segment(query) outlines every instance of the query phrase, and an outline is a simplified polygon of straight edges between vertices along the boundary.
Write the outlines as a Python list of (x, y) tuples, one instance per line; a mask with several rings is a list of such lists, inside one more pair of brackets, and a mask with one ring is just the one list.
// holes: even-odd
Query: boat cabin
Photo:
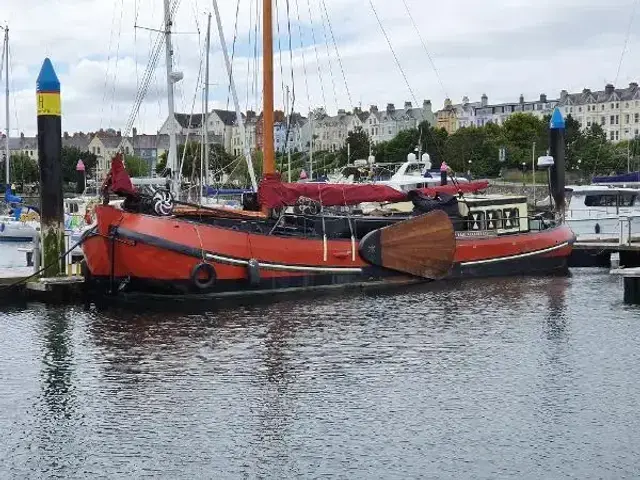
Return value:
[(478, 195), (472, 195), (458, 201), (462, 216), (465, 217), (464, 213), (468, 208), (468, 221), (464, 231), (468, 232), (506, 234), (521, 232), (526, 232), (530, 230), (527, 200), (526, 196)]
[(624, 188), (588, 185), (590, 186), (576, 186), (568, 187), (569, 194), (567, 200), (568, 205), (567, 212), (567, 218), (574, 218), (591, 217), (595, 212), (614, 215), (625, 214), (640, 211), (640, 190), (631, 188)]

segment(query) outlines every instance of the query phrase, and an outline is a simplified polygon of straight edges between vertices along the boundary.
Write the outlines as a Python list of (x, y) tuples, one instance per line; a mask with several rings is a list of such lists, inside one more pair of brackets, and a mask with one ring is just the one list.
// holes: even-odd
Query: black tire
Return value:
[[(210, 288), (215, 283), (216, 279), (216, 274), (215, 270), (213, 266), (207, 263), (202, 262), (196, 265), (192, 270), (190, 278), (192, 283), (196, 288), (200, 290), (204, 290)], [(205, 274), (205, 278), (201, 278), (201, 274)]]

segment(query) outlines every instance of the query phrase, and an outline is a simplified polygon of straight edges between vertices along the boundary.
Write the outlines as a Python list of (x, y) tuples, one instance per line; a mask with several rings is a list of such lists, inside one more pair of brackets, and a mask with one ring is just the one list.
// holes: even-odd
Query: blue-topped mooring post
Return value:
[(62, 145), (60, 84), (50, 59), (45, 58), (37, 80), (36, 92), (37, 96), (37, 112), (38, 154), (40, 174), (41, 230), (42, 241), (41, 245), (43, 265), (47, 267), (43, 276), (50, 277), (62, 275), (64, 271), (61, 258), (64, 248), (64, 222), (61, 155)]
[(554, 163), (550, 171), (550, 183), (551, 195), (555, 203), (556, 210), (560, 211), (564, 211), (565, 205), (565, 119), (560, 111), (556, 106), (551, 117), (549, 129), (549, 144), (550, 156), (554, 158)]

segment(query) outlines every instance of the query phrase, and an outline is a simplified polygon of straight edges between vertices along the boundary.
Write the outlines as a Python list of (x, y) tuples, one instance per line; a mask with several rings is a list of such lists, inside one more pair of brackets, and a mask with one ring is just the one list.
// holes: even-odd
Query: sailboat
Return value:
[[(111, 293), (140, 292), (169, 295), (234, 293), (242, 295), (286, 289), (320, 288), (350, 285), (413, 283), (447, 278), (558, 271), (566, 268), (574, 237), (568, 226), (553, 219), (529, 219), (526, 198), (479, 196), (466, 200), (462, 195), (464, 189), (471, 191), (473, 186), (447, 185), (403, 192), (385, 185), (364, 185), (308, 183), (284, 183), (275, 169), (274, 135), (273, 48), (272, 0), (263, 0), (263, 54), (264, 174), (256, 194), (244, 196), (244, 210), (236, 211), (211, 209), (199, 206), (175, 209), (177, 188), (174, 180), (172, 195), (143, 196), (133, 188), (120, 154), (116, 155), (104, 187), (105, 203), (96, 207), (97, 227), (84, 235), (85, 277), (99, 291)], [(335, 211), (331, 207), (353, 206), (364, 202), (412, 202), (415, 208), (410, 215), (367, 216)], [(298, 205), (302, 201), (315, 201), (321, 206), (321, 211), (306, 215), (287, 214), (287, 207)], [(109, 193), (126, 197), (121, 209), (107, 205)], [(171, 20), (165, 7), (166, 36), (169, 42)], [(167, 47), (167, 70), (170, 75), (171, 55)]]

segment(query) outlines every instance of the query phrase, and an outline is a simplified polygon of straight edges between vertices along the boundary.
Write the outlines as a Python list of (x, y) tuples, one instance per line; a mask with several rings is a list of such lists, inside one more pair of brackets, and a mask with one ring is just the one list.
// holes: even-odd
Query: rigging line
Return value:
[[(249, 110), (249, 104), (250, 92), (252, 87), (251, 76), (251, 65), (252, 59), (250, 53), (247, 56), (247, 71), (246, 88), (247, 86), (246, 97), (245, 110)], [(249, 6), (249, 26), (248, 43), (249, 51), (251, 52), (253, 28), (253, 24), (254, 2), (257, 0), (251, 0)], [(231, 89), (231, 77), (230, 80), (229, 89)]]
[(614, 83), (614, 85), (616, 84), (619, 76), (624, 57), (627, 49), (630, 36), (637, 8), (639, 1), (635, 0), (633, 6), (628, 26), (624, 44), (621, 54)]
[(428, 49), (425, 41), (422, 36), (418, 27), (412, 15), (408, 5), (407, 0), (403, 0), (404, 5), (410, 20), (424, 49), (438, 81), (446, 98), (449, 97), (443, 83), (438, 70), (435, 65), (435, 63)]
[(120, 16), (118, 26), (118, 31), (116, 53), (115, 65), (113, 75), (113, 80), (112, 93), (110, 114), (109, 123), (111, 124), (113, 121), (113, 116), (115, 101), (115, 95), (117, 79), (118, 71), (119, 56), (120, 46), (120, 42), (122, 30), (122, 24), (124, 8), (124, 0), (121, 0), (120, 9)]
[(258, 42), (260, 41), (262, 32), (262, 12), (260, 8), (260, 2), (256, 2), (256, 17), (255, 30), (254, 57), (254, 89), (255, 101), (254, 108), (251, 109), (258, 112), (260, 103), (261, 88), (259, 86), (260, 65), (259, 62), (259, 46), (262, 46)]
[[(289, 112), (284, 112), (289, 116), (286, 123), (287, 127), (285, 139), (285, 150), (290, 151), (290, 140), (291, 122), (295, 107), (296, 92), (295, 85), (295, 81), (293, 59), (292, 34), (291, 31), (291, 22), (290, 1), (286, 0), (286, 7), (287, 23), (290, 64), (292, 88), (291, 92), (292, 98), (291, 107)], [(283, 165), (284, 163), (284, 157), (283, 159)]]
[(337, 91), (335, 83), (335, 78), (333, 72), (332, 61), (330, 57), (330, 51), (325, 18), (321, 9), (320, 14), (322, 21), (323, 33), (327, 54), (327, 58), (332, 85), (336, 110), (340, 109), (338, 99)]
[(315, 53), (318, 77), (320, 84), (323, 102), (323, 106), (327, 107), (326, 106), (326, 98), (325, 94), (324, 83), (322, 79), (319, 57), (315, 32), (310, 0), (307, 0), (307, 2), (309, 17), (311, 27), (312, 37)]
[(282, 57), (281, 37), (280, 30), (280, 17), (278, 14), (279, 9), (278, 6), (278, 0), (275, 0), (276, 26), (277, 30), (278, 44), (279, 57), (280, 71), (280, 77), (283, 102), (286, 94), (284, 77), (284, 73)]
[(137, 41), (137, 29), (136, 27), (139, 14), (138, 5), (138, 0), (134, 0), (134, 46), (133, 44), (134, 52), (135, 73), (136, 75), (136, 92), (139, 88), (139, 72), (138, 64)]
[(297, 17), (298, 21), (298, 26), (300, 45), (301, 52), (302, 58), (303, 72), (304, 72), (307, 100), (309, 104), (309, 111), (311, 107), (310, 93), (307, 68), (304, 50), (304, 45), (302, 29), (302, 25), (299, 8), (299, 1), (295, 0)]
[[(186, 135), (183, 149), (183, 153), (179, 169), (180, 175), (182, 175), (186, 154), (187, 146), (189, 138), (196, 101), (198, 94), (198, 86), (200, 82), (202, 74), (203, 66), (203, 60), (204, 52), (201, 52), (199, 68), (197, 77), (196, 82), (196, 87), (195, 89), (191, 107), (191, 110), (188, 121), (189, 128)], [(195, 168), (192, 161), (192, 173)]]
[(231, 59), (230, 62), (231, 66), (229, 74), (229, 83), (227, 91), (227, 95), (226, 108), (228, 111), (230, 102), (231, 92), (231, 81), (233, 76), (234, 66), (235, 52), (238, 34), (238, 23), (240, 7), (240, 0), (237, 0), (236, 9), (236, 14), (234, 28), (234, 33), (232, 45)]
[(107, 66), (105, 74), (105, 79), (103, 89), (103, 97), (101, 105), (100, 114), (100, 127), (102, 127), (104, 109), (107, 97), (107, 87), (109, 75), (110, 67), (111, 56), (113, 37), (115, 20), (116, 16), (116, 8), (117, 2), (114, 0), (111, 26), (110, 33), (108, 51), (107, 62)]
[(403, 77), (409, 91), (415, 103), (418, 104), (418, 101), (409, 83), (408, 78), (401, 65), (393, 47), (389, 37), (379, 17), (372, 0), (369, 0), (369, 3), (372, 9), (378, 23), (391, 51), (395, 61)]
[(348, 84), (342, 60), (339, 51), (335, 37), (331, 21), (329, 16), (328, 11), (325, 0), (321, 0), (329, 28), (334, 47), (342, 74), (344, 82), (350, 105), (354, 106), (350, 90)]

